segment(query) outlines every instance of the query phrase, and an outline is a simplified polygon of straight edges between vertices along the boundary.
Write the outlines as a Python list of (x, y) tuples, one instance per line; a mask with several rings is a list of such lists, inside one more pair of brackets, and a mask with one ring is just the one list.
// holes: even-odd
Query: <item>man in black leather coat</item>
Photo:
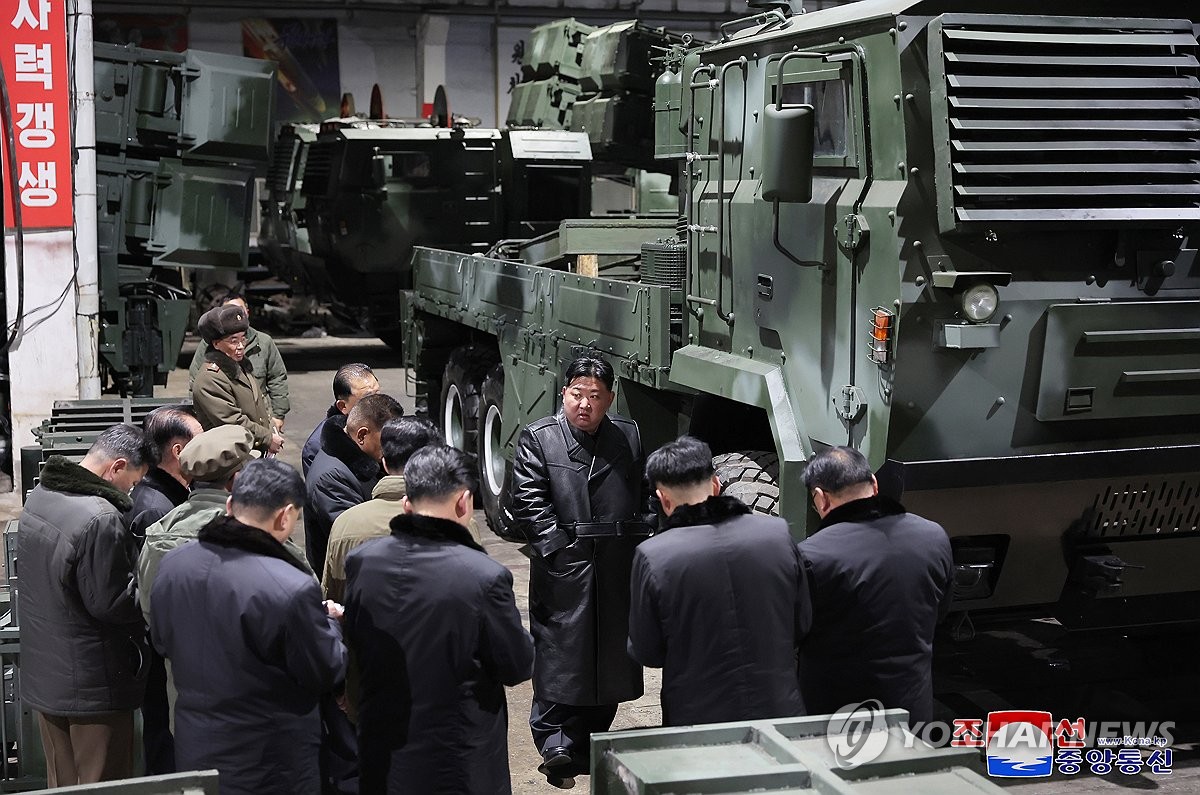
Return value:
[(525, 427), (518, 442), (507, 508), (512, 529), (528, 538), (531, 549), (529, 611), (536, 652), (530, 727), (544, 762), (538, 769), (556, 786), (572, 787), (574, 774), (587, 771), (589, 734), (610, 729), (619, 702), (636, 699), (643, 694), (642, 669), (626, 654), (632, 557), (636, 546), (650, 531), (644, 520), (643, 455), (639, 431), (634, 421), (606, 414), (613, 401), (614, 370), (600, 357), (583, 356), (572, 361), (565, 372), (562, 410)]

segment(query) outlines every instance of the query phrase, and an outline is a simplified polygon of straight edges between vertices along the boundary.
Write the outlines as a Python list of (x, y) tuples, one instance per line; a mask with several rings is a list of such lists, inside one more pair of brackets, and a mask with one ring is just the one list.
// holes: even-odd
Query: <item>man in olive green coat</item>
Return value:
[[(145, 621), (149, 625), (152, 608), (151, 592), (160, 564), (167, 553), (178, 547), (196, 540), (201, 529), (215, 518), (226, 515), (226, 503), (236, 475), (251, 458), (253, 440), (248, 431), (238, 425), (224, 425), (204, 432), (190, 441), (179, 456), (180, 468), (194, 483), (188, 500), (147, 528), (145, 543), (137, 561), (138, 595)], [(172, 729), (176, 694), (168, 664), (166, 686)], [(283, 546), (310, 572), (303, 550), (289, 539)]]
[[(271, 336), (252, 327), (246, 329), (245, 359), (250, 362), (255, 377), (261, 389), (266, 393), (271, 410), (272, 422), (276, 431), (282, 434), (286, 416), (290, 410), (289, 391), (286, 368), (275, 342)], [(205, 356), (211, 346), (203, 339), (197, 348), (189, 368), (189, 384), (193, 384), (199, 372), (205, 363)], [(235, 305), (245, 311), (248, 322), (251, 316), (246, 299), (236, 293), (230, 293), (221, 302), (222, 306)]]
[(208, 310), (199, 320), (196, 330), (210, 345), (205, 361), (192, 385), (193, 407), (198, 418), (206, 430), (223, 425), (240, 425), (252, 434), (255, 448), (275, 455), (283, 448), (284, 440), (275, 428), (266, 399), (245, 357), (248, 317), (243, 309), (234, 303)]

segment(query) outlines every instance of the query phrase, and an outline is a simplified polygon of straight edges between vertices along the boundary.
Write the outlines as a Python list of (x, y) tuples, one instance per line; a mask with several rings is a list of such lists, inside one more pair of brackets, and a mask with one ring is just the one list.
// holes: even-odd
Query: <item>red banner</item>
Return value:
[[(70, 93), (66, 35), (66, 3), (62, 0), (7, 0), (0, 5), (0, 63), (7, 85), (16, 144), (17, 176), (9, 173), (7, 154), (3, 155), (5, 227), (14, 226), (10, 186), (15, 181), (19, 190), (23, 226), (26, 230), (71, 227), (73, 218)], [(4, 145), (4, 136), (0, 134), (0, 153)]]

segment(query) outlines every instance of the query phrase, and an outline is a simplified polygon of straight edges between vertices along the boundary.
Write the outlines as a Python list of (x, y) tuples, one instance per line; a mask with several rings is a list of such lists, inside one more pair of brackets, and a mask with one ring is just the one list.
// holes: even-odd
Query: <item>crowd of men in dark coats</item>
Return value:
[[(153, 411), (143, 429), (121, 424), (103, 432), (80, 464), (52, 456), (26, 505), (18, 543), (22, 563), (23, 697), (37, 712), (52, 786), (116, 779), (133, 773), (133, 710), (143, 708), (147, 773), (216, 767), (223, 793), (510, 793), (505, 688), (533, 678), (530, 729), (549, 783), (567, 789), (589, 768), (589, 736), (610, 729), (618, 706), (643, 692), (642, 666), (661, 667), (665, 726), (826, 713), (870, 699), (930, 720), (932, 635), (949, 602), (952, 562), (946, 532), (882, 496), (864, 456), (841, 446), (817, 453), (804, 473), (821, 529), (797, 546), (782, 519), (755, 514), (721, 489), (707, 444), (684, 436), (644, 458), (637, 424), (611, 413), (615, 375), (604, 359), (582, 356), (564, 373), (561, 410), (522, 429), (503, 511), (506, 534), (528, 540), (530, 557), (529, 632), (521, 625), (509, 571), (484, 553), (473, 521), (476, 478), (466, 454), (444, 445), (430, 421), (406, 416), (365, 364), (346, 365), (334, 378), (334, 404), (304, 445), (304, 476), (277, 459), (252, 457), (255, 431), (232, 424), (204, 430), (185, 406)], [(289, 541), (299, 516), (305, 516), (305, 550)]]

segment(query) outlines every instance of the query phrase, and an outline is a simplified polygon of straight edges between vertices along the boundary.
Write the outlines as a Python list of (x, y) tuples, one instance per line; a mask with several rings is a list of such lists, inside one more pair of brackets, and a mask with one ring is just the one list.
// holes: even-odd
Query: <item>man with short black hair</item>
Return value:
[(932, 720), (932, 646), (935, 627), (948, 608), (952, 590), (953, 562), (950, 541), (943, 527), (906, 511), (898, 502), (878, 493), (878, 484), (864, 455), (851, 447), (833, 447), (817, 453), (806, 466), (804, 480), (821, 521), (817, 532), (800, 543), (813, 600), (813, 627), (801, 650), (800, 667), (801, 691), (810, 713), (832, 713), (844, 706), (876, 698), (886, 707), (907, 709), (912, 723)]
[(514, 458), (512, 484), (505, 506), (512, 535), (525, 535), (533, 552), (530, 564), (529, 605), (530, 626), (537, 648), (530, 727), (544, 762), (538, 767), (552, 785), (565, 788), (574, 785), (574, 776), (589, 769), (589, 735), (610, 729), (619, 702), (637, 699), (643, 692), (642, 668), (627, 655), (630, 573), (635, 546), (648, 534), (640, 433), (633, 421), (608, 413), (614, 398), (615, 373), (609, 362), (590, 353), (574, 359), (564, 372), (561, 409), (554, 415), (531, 423), (521, 433)]
[(370, 500), (345, 510), (333, 523), (328, 543), (322, 585), (327, 598), (340, 602), (344, 596), (345, 580), (345, 558), (350, 551), (367, 541), (389, 535), (391, 520), (404, 512), (402, 501), (406, 494), (406, 486), (403, 474), (404, 467), (413, 453), (427, 445), (443, 443), (440, 431), (429, 419), (421, 417), (401, 417), (385, 422), (380, 434), (384, 470), (388, 473), (372, 489)]
[(122, 518), (132, 505), (128, 494), (157, 461), (157, 451), (140, 429), (124, 423), (103, 431), (78, 465), (57, 454), (47, 460), (21, 514), (17, 556), (20, 561), (22, 653), (21, 695), (26, 705), (37, 712), (50, 788), (119, 779), (132, 776), (134, 712), (142, 703), (146, 672), (145, 635), (137, 599), (132, 543)]
[(403, 416), (403, 409), (397, 401), (388, 395), (377, 393), (364, 396), (347, 415), (345, 428), (330, 422), (323, 427), (321, 438), (321, 450), (313, 460), (306, 477), (307, 498), (304, 511), (304, 521), (306, 548), (310, 563), (315, 571), (324, 571), (329, 535), (334, 521), (346, 510), (370, 499), (371, 492), (383, 475), (380, 436), (383, 427), (388, 421)]
[(650, 454), (645, 469), (666, 516), (657, 535), (641, 544), (635, 552), (632, 578), (629, 648), (631, 656), (646, 666), (663, 668), (662, 693), (663, 725), (670, 726), (780, 718), (803, 714), (796, 668), (796, 648), (808, 629), (811, 614), (802, 561), (784, 520), (753, 513), (733, 496), (722, 496), (708, 444), (686, 435)]
[(361, 672), (361, 696), (358, 703), (362, 793), (510, 793), (507, 741), (507, 707), (504, 686), (513, 686), (531, 677), (534, 647), (517, 611), (510, 570), (488, 558), (466, 529), (474, 510), (472, 494), (477, 485), (472, 466), (462, 451), (440, 445), (426, 446), (414, 452), (403, 470), (407, 489), (403, 513), (392, 520), (390, 535), (356, 548), (347, 558), (346, 634)]
[(143, 423), (144, 432), (158, 452), (158, 462), (135, 487), (131, 494), (132, 506), (125, 517), (137, 549), (141, 549), (147, 527), (159, 520), (175, 507), (187, 500), (190, 481), (182, 471), (180, 465), (180, 453), (189, 442), (204, 430), (190, 407), (179, 405), (157, 407), (147, 415)]
[(318, 761), (321, 733), (318, 700), (336, 688), (344, 678), (347, 657), (339, 626), (340, 606), (324, 603), (315, 578), (282, 546), (296, 524), (304, 497), (304, 482), (296, 471), (281, 461), (266, 459), (249, 462), (236, 479), (226, 505), (229, 515), (216, 518), (200, 530), (198, 543), (189, 543), (165, 555), (153, 587), (151, 634), (155, 647), (171, 661), (178, 697), (175, 712), (176, 754), (179, 770), (218, 769), (222, 794), (289, 795), (320, 792)]
[(321, 440), (324, 429), (331, 424), (341, 428), (345, 427), (346, 417), (360, 399), (367, 395), (378, 393), (380, 389), (379, 381), (369, 366), (363, 363), (350, 363), (338, 368), (333, 380), (334, 403), (329, 408), (325, 419), (317, 425), (304, 444), (302, 451), (302, 472), (307, 476), (308, 470), (321, 447)]

